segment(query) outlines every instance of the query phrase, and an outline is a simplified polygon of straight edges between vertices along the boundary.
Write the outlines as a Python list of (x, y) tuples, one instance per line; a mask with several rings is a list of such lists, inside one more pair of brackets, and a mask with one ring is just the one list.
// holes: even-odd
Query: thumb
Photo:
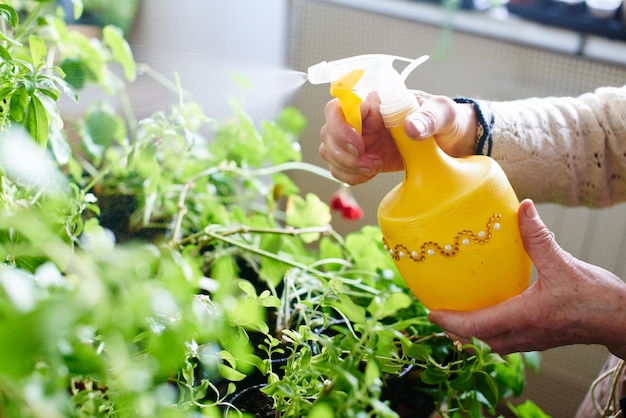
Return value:
[(532, 200), (526, 199), (520, 203), (518, 219), (521, 237), (526, 251), (539, 272), (549, 269), (559, 269), (562, 261), (567, 254), (557, 243), (554, 235), (542, 221), (536, 208)]
[(447, 126), (451, 126), (455, 121), (457, 116), (454, 103), (451, 99), (441, 96), (430, 96), (429, 99), (422, 102), (418, 110), (407, 116), (404, 126), (405, 130), (409, 137), (419, 140), (428, 138), (436, 134)]

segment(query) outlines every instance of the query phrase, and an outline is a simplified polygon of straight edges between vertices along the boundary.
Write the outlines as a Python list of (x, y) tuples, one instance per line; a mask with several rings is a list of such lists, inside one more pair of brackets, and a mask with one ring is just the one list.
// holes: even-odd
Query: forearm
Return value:
[(499, 162), (507, 174), (520, 198), (530, 197), (539, 202), (551, 202), (569, 205), (586, 205), (596, 207), (606, 206), (626, 200), (626, 86), (622, 88), (607, 88), (575, 98), (536, 98), (505, 102), (481, 102), (481, 107), (487, 112), (494, 112), (490, 148), (485, 147), (484, 152), (490, 151), (490, 155)]

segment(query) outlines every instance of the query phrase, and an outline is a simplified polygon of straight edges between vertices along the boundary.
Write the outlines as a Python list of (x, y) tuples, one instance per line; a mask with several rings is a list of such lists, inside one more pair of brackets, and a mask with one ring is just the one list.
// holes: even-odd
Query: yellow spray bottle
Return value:
[[(447, 309), (469, 311), (493, 305), (519, 294), (528, 287), (531, 273), (531, 262), (522, 245), (517, 218), (519, 201), (501, 167), (490, 157), (479, 155), (457, 158), (451, 157), (441, 150), (433, 137), (423, 141), (416, 141), (408, 137), (404, 130), (404, 119), (419, 107), (416, 97), (404, 86), (408, 73), (428, 58), (423, 56), (415, 60), (387, 55), (363, 55), (335, 61), (319, 63), (309, 68), (309, 81), (314, 84), (331, 82), (331, 94), (338, 98), (347, 121), (360, 132), (361, 126), (360, 110), (361, 96), (376, 89), (381, 99), (380, 111), (386, 126), (391, 132), (404, 162), (404, 179), (384, 197), (378, 208), (378, 220), (383, 236), (384, 244), (407, 285), (420, 301), (430, 309)], [(400, 74), (393, 66), (395, 60), (409, 63)]]

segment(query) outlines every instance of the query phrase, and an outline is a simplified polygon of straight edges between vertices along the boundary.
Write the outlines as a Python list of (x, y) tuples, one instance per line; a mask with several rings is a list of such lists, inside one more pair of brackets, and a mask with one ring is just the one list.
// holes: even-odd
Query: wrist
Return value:
[(462, 156), (474, 155), (476, 152), (476, 148), (480, 134), (481, 136), (479, 125), (476, 121), (476, 116), (474, 106), (470, 103), (457, 103), (458, 111), (458, 118), (461, 122), (461, 129), (464, 129), (461, 135), (461, 139), (457, 143), (458, 148), (457, 149), (456, 154)]
[(462, 105), (461, 109), (465, 112), (470, 112), (471, 116), (466, 124), (466, 131), (463, 142), (468, 150), (471, 145), (472, 151), (468, 154), (479, 154), (490, 155), (492, 146), (491, 132), (494, 121), (494, 115), (488, 107), (473, 99), (461, 97), (452, 98), (457, 103)]

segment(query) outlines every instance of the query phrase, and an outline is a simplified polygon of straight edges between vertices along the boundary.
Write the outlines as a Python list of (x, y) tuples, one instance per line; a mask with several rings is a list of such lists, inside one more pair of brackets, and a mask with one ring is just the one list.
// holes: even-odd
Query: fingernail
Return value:
[(527, 218), (532, 219), (538, 216), (538, 213), (535, 206), (533, 201), (529, 199), (525, 199), (530, 203), (525, 205), (524, 209), (524, 213)]
[(371, 168), (365, 167), (359, 167), (358, 170), (360, 174), (370, 177), (374, 174), (374, 172)]
[(423, 137), (423, 134), (426, 130), (426, 125), (423, 120), (417, 117), (409, 117), (408, 119), (411, 124), (412, 124), (416, 131), (415, 138), (419, 138)]
[(357, 148), (354, 145), (350, 144), (346, 144), (344, 148), (348, 153), (356, 157), (359, 157), (359, 153)]

